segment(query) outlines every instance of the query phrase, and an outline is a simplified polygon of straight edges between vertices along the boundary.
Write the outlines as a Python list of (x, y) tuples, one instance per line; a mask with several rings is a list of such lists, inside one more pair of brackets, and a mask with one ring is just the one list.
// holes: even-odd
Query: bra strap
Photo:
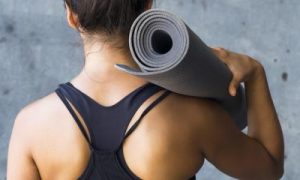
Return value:
[(168, 90), (167, 90), (153, 102), (145, 109), (139, 118), (134, 124), (134, 125), (131, 126), (127, 133), (126, 133), (124, 138), (123, 141), (134, 131), (145, 115), (152, 109), (160, 102), (172, 92)]
[(72, 116), (77, 124), (80, 130), (84, 136), (90, 146), (90, 141), (88, 137), (88, 135), (81, 122), (73, 109), (67, 99), (63, 94), (63, 93), (60, 88), (56, 89), (55, 91), (64, 104), (65, 105)]

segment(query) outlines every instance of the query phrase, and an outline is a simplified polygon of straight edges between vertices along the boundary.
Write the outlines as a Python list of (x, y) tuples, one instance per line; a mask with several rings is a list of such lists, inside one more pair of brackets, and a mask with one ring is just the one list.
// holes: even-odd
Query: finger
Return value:
[(234, 78), (230, 83), (229, 88), (229, 92), (231, 96), (236, 96), (236, 93), (240, 83), (237, 79)]
[(215, 48), (211, 48), (214, 53), (223, 63), (228, 64), (228, 53), (224, 48), (220, 48), (219, 47)]
[(218, 51), (224, 51), (225, 49), (221, 47), (212, 47), (213, 50)]
[(211, 50), (215, 53), (219, 53), (220, 49), (221, 48), (215, 47), (211, 47)]
[(219, 54), (223, 57), (227, 57), (229, 55), (229, 51), (227, 49), (219, 47), (215, 48), (214, 48), (218, 53)]
[(214, 47), (210, 49), (212, 50), (212, 51), (219, 56), (220, 56), (225, 53), (222, 52), (226, 51), (222, 48), (218, 47)]

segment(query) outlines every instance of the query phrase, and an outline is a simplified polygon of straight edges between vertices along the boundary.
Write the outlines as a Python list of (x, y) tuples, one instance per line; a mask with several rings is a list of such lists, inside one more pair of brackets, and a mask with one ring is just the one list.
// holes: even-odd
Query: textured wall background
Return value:
[[(300, 12), (300, 1), (296, 0), (186, 0), (158, 0), (157, 7), (169, 10), (181, 16), (194, 31), (201, 36), (206, 43), (212, 46), (222, 46), (232, 50), (248, 54), (260, 60), (265, 66), (269, 80), (271, 90), (280, 118), (284, 132), (286, 147), (286, 158), (284, 179), (299, 179), (300, 161), (299, 151), (300, 145), (299, 137), (300, 133), (299, 111), (300, 87), (299, 77), (300, 57), (300, 26), (299, 22)], [(9, 138), (16, 113), (24, 106), (30, 102), (53, 91), (59, 83), (67, 81), (80, 71), (83, 61), (82, 51), (79, 39), (75, 32), (71, 31), (66, 25), (62, 0), (45, 0), (41, 1), (31, 0), (0, 0), (0, 180), (5, 179), (7, 147)], [(198, 175), (198, 179), (231, 179), (221, 173), (208, 163), (207, 162)]]

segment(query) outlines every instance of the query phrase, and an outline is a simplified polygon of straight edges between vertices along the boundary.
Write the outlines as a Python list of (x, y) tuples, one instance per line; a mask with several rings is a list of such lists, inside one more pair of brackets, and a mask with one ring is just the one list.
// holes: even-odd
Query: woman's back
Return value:
[[(127, 137), (123, 147), (125, 160), (129, 168), (134, 174), (143, 179), (183, 179), (188, 179), (196, 174), (202, 165), (204, 160), (198, 145), (197, 140), (195, 124), (186, 116), (186, 112), (191, 111), (187, 105), (192, 105), (191, 98), (172, 93), (153, 108), (141, 121), (134, 131)], [(50, 94), (50, 95), (30, 105), (21, 112), (22, 116), (26, 116), (31, 119), (25, 121), (26, 127), (22, 124), (23, 128), (32, 135), (30, 145), (32, 150), (35, 163), (42, 179), (77, 179), (87, 168), (91, 154), (87, 141), (84, 137), (70, 113), (56, 94)], [(126, 132), (131, 128), (145, 109), (152, 103), (164, 94), (164, 90), (161, 89), (142, 104), (130, 122)], [(108, 129), (106, 130), (116, 134), (120, 133), (121, 129)], [(82, 123), (83, 120), (76, 109), (75, 110)], [(104, 121), (112, 121), (115, 119), (108, 119)], [(202, 101), (199, 98), (195, 101)], [(123, 114), (120, 112), (120, 118)]]
[[(248, 91), (249, 103), (251, 121), (253, 125), (249, 123), (249, 132), (252, 137), (243, 134), (233, 122), (229, 116), (217, 103), (207, 99), (197, 98), (172, 93), (167, 96), (149, 112), (145, 116), (136, 128), (124, 142), (123, 147), (125, 163), (133, 174), (143, 179), (188, 179), (196, 174), (203, 164), (205, 158), (226, 174), (239, 178), (255, 178), (277, 179), (281, 177), (283, 172), (283, 166), (280, 133), (280, 126), (270, 105), (265, 75), (261, 74), (247, 83), (247, 87), (257, 88), (262, 90)], [(82, 175), (87, 168), (90, 161), (91, 153), (88, 142), (84, 137), (78, 126), (64, 104), (55, 93), (31, 104), (23, 109), (18, 115), (16, 119), (10, 143), (8, 169), (8, 179), (76, 179)], [(136, 85), (133, 89), (128, 88), (130, 83), (124, 82), (116, 94), (111, 96), (104, 96), (105, 92), (91, 86), (88, 95), (97, 101), (99, 97), (106, 102), (113, 104), (123, 98), (112, 100), (124, 93), (128, 94), (143, 84)], [(126, 130), (130, 129), (144, 110), (153, 102), (161, 96), (163, 91), (147, 99), (137, 111)], [(84, 82), (73, 83), (79, 90)], [(256, 103), (265, 103), (265, 110), (261, 109)], [(107, 92), (116, 90), (102, 86)], [(262, 139), (261, 144), (255, 139)], [(107, 131), (114, 131), (114, 129), (107, 129)], [(259, 96), (262, 91), (265, 95)], [(75, 114), (80, 115), (75, 109)], [(257, 121), (252, 117), (257, 116)], [(257, 128), (255, 132), (253, 126)], [(83, 122), (82, 118), (78, 119)], [(257, 127), (265, 127), (263, 129)]]

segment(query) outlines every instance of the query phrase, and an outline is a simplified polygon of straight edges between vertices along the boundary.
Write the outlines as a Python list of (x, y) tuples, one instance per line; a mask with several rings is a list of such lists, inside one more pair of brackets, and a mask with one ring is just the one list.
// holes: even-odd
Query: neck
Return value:
[(116, 83), (121, 85), (127, 82), (135, 82), (139, 84), (145, 81), (132, 75), (128, 74), (116, 69), (114, 66), (116, 64), (124, 64), (133, 67), (138, 68), (137, 64), (133, 60), (129, 52), (125, 52), (125, 50), (112, 47), (107, 43), (93, 43), (93, 45), (84, 45), (85, 59), (85, 63), (83, 68), (79, 76), (83, 81), (87, 81), (94, 84), (107, 84)]

